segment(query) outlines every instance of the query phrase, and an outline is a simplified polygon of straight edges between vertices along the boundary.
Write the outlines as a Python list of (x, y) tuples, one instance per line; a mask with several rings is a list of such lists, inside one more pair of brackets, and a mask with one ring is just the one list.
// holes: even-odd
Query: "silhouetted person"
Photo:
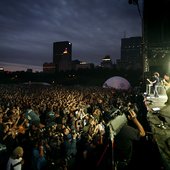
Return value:
[(133, 127), (126, 124), (121, 128), (119, 132), (115, 137), (114, 144), (115, 142), (115, 156), (117, 168), (119, 170), (123, 170), (128, 169), (128, 167), (132, 157), (133, 147), (133, 141), (141, 140), (140, 139), (140, 138), (145, 136), (145, 131), (143, 127), (139, 121), (138, 120), (136, 116), (136, 114), (133, 110), (129, 110), (129, 113), (128, 118), (135, 124), (136, 128)]

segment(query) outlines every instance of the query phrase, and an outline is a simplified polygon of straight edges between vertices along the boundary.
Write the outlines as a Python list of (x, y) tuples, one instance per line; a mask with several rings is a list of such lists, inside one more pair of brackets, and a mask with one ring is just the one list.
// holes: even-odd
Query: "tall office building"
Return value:
[(163, 0), (159, 1), (151, 0), (144, 0), (143, 20), (144, 24), (144, 38), (147, 48), (147, 53), (149, 64), (149, 70), (152, 71), (161, 71), (159, 72), (170, 71), (168, 69), (170, 66), (170, 15), (170, 11), (169, 13), (170, 5), (170, 0)]
[(67, 71), (72, 69), (72, 43), (71, 43), (68, 41), (63, 41), (59, 42), (54, 42), (53, 45), (53, 62), (56, 66), (56, 70), (59, 71)]
[(128, 38), (122, 38), (121, 41), (121, 59), (119, 60), (117, 60), (117, 64), (119, 68), (134, 69), (141, 69), (142, 71), (142, 60), (143, 62), (141, 47), (141, 37), (130, 37)]

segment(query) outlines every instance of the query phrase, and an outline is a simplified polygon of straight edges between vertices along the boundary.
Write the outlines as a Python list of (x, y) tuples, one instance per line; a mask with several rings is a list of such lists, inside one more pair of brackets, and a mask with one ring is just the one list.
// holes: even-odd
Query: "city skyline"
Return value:
[[(8, 0), (2, 0), (0, 7), (1, 11), (0, 16), (0, 21), (1, 25), (0, 30), (0, 66), (3, 66), (2, 63), (13, 63), (21, 65), (40, 67), (46, 62), (52, 62), (53, 42), (64, 41), (68, 41), (72, 43), (72, 60), (77, 60), (93, 63), (96, 65), (100, 64), (103, 57), (109, 54), (113, 63), (120, 58), (120, 48), (121, 38), (130, 37), (141, 36), (141, 22), (137, 8), (135, 5), (129, 5), (127, 0), (87, 0), (85, 1), (81, 0), (76, 2), (75, 0), (68, 1), (64, 0), (35, 1), (20, 0), (16, 1)], [(139, 4), (143, 0), (139, 0)]]
[(30, 65), (24, 64), (13, 63), (5, 62), (0, 62), (0, 67), (3, 67), (4, 69), (4, 71), (8, 71), (12, 72), (19, 71), (27, 71), (28, 69), (32, 69), (34, 73), (35, 72), (41, 72), (43, 71), (43, 67), (41, 66)]

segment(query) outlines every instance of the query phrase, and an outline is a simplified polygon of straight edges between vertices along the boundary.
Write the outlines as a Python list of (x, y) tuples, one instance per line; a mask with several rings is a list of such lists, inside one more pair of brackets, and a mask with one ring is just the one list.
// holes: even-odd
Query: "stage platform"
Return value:
[[(147, 97), (147, 102), (149, 110), (150, 110), (147, 115), (148, 120), (151, 127), (151, 133), (156, 141), (162, 160), (166, 170), (170, 170), (170, 105), (165, 106), (167, 105), (163, 104), (166, 102), (167, 98), (168, 97), (164, 94), (160, 95), (159, 98), (152, 97), (154, 96), (151, 93), (149, 97)], [(155, 110), (157, 111), (154, 111)]]

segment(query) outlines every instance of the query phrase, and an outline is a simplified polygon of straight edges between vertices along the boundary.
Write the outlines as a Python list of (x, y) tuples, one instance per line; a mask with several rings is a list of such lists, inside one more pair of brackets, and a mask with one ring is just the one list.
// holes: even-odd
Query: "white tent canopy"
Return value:
[(103, 88), (112, 88), (117, 89), (128, 90), (131, 86), (129, 82), (129, 81), (122, 77), (118, 76), (113, 76), (115, 77), (112, 77), (106, 80), (103, 85)]

